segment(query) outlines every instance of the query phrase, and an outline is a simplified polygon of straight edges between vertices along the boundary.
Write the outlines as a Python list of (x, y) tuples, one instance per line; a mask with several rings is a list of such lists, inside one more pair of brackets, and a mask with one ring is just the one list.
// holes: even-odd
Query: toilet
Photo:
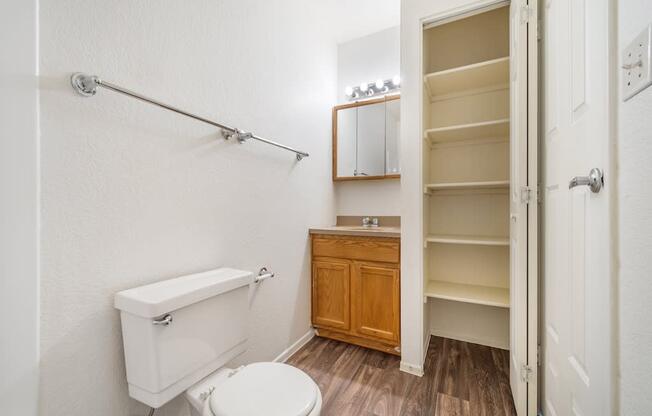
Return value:
[(322, 398), (319, 389), (309, 376), (297, 368), (282, 363), (262, 362), (252, 364), (233, 370), (220, 370), (195, 385), (186, 391), (186, 397), (190, 403), (193, 416), (222, 416), (269, 415), (316, 416), (320, 414)]
[(305, 372), (286, 364), (273, 362), (256, 362), (236, 368), (225, 367), (228, 363), (246, 351), (249, 289), (255, 278), (251, 272), (227, 268), (213, 270), (180, 277), (119, 292), (115, 295), (114, 304), (120, 311), (128, 389), (131, 397), (154, 408), (158, 408), (183, 393), (190, 405), (192, 416), (319, 416), (323, 397), (317, 385)]

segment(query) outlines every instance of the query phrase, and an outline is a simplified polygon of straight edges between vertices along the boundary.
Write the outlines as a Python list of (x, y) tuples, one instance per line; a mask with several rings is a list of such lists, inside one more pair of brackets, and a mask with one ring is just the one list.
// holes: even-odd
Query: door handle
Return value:
[(589, 176), (581, 176), (572, 178), (569, 184), (569, 189), (579, 186), (589, 186), (590, 190), (594, 193), (599, 193), (603, 187), (604, 183), (603, 172), (598, 168), (594, 168), (590, 170)]

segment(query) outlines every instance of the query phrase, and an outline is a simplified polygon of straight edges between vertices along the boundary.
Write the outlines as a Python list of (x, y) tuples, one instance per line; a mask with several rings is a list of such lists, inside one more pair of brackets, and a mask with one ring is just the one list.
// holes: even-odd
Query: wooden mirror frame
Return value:
[(334, 182), (345, 181), (370, 180), (391, 179), (400, 179), (400, 173), (396, 174), (389, 174), (369, 176), (357, 176), (337, 177), (337, 129), (338, 125), (337, 120), (337, 112), (340, 110), (358, 107), (401, 99), (400, 98), (400, 94), (393, 94), (387, 96), (344, 104), (333, 107), (332, 114), (332, 179)]

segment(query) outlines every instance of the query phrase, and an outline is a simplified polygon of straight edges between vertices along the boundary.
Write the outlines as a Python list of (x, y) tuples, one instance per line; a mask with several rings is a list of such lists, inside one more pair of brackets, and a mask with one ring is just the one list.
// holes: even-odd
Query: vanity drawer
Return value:
[(362, 237), (346, 236), (314, 235), (312, 239), (312, 257), (329, 257), (356, 260), (362, 260), (392, 263), (400, 263), (400, 240), (393, 238)]

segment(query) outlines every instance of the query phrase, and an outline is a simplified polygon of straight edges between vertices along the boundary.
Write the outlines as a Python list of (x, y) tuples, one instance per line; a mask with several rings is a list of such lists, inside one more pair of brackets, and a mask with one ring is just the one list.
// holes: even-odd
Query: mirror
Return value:
[(333, 110), (333, 181), (396, 178), (400, 177), (399, 158), (400, 114), (400, 96), (395, 95), (337, 106)]
[(400, 100), (392, 100), (386, 102), (385, 132), (386, 136), (385, 150), (386, 156), (385, 175), (400, 175), (399, 163), (400, 157), (399, 158), (400, 144), (399, 140), (400, 134)]

